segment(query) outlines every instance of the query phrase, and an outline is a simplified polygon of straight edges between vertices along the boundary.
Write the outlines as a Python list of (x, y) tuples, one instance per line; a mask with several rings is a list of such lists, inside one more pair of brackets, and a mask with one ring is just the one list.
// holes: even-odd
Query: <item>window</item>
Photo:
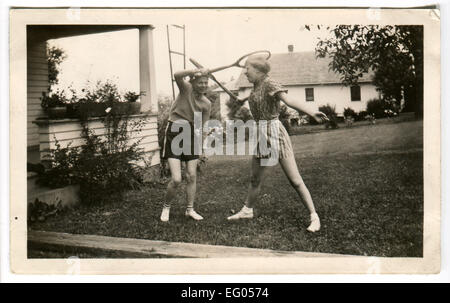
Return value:
[(361, 90), (360, 86), (352, 86), (350, 87), (351, 97), (351, 101), (361, 101)]
[(312, 88), (305, 88), (305, 97), (306, 101), (314, 101), (314, 89)]

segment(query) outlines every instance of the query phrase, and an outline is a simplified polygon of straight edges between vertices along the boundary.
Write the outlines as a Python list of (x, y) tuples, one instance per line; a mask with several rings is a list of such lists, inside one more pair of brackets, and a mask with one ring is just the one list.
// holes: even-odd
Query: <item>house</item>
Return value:
[[(146, 122), (141, 132), (131, 135), (131, 140), (140, 140), (139, 147), (144, 150), (151, 166), (156, 170), (160, 161), (157, 128), (157, 112), (156, 79), (153, 44), (153, 26), (148, 24), (139, 24), (137, 25), (28, 25), (26, 35), (27, 88), (26, 101), (27, 107), (26, 111), (27, 117), (27, 161), (30, 167), (38, 166), (55, 146), (57, 140), (62, 147), (66, 147), (69, 143), (73, 147), (84, 144), (84, 140), (81, 135), (81, 127), (78, 119), (45, 119), (46, 115), (41, 108), (41, 99), (42, 93), (47, 91), (49, 85), (48, 76), (49, 72), (46, 54), (46, 42), (51, 39), (134, 29), (138, 29), (139, 49), (139, 91), (145, 93), (140, 97), (141, 107), (141, 113), (130, 118), (139, 119), (145, 117)], [(37, 194), (34, 181), (35, 174), (28, 173), (28, 197), (29, 203)], [(97, 134), (105, 133), (105, 128), (99, 118), (89, 118), (89, 127), (94, 128)]]
[[(229, 107), (226, 105), (230, 97), (222, 88), (218, 87), (213, 91), (218, 93), (219, 95), (219, 104), (220, 116), (223, 122), (224, 121), (228, 119)], [(237, 80), (231, 80), (231, 81), (223, 85), (227, 89), (237, 96), (239, 92), (236, 88), (236, 86)]]
[[(288, 89), (289, 95), (293, 98), (305, 103), (314, 110), (318, 110), (320, 106), (328, 104), (332, 106), (336, 106), (336, 111), (338, 115), (342, 115), (345, 108), (349, 107), (358, 112), (366, 109), (366, 105), (369, 100), (380, 97), (379, 93), (371, 81), (372, 73), (364, 74), (356, 86), (346, 87), (342, 85), (339, 75), (329, 70), (330, 58), (316, 58), (315, 52), (294, 52), (293, 46), (289, 45), (287, 53), (272, 54), (269, 60), (271, 66), (271, 70), (269, 74), (272, 79), (281, 83)], [(239, 93), (239, 97), (245, 97), (249, 95), (253, 85), (247, 79), (242, 71), (236, 83), (236, 88)]]

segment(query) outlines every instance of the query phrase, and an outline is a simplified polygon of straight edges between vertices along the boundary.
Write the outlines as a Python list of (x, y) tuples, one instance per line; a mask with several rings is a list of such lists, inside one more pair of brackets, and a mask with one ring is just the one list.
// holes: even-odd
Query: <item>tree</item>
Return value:
[(59, 66), (67, 57), (66, 52), (62, 49), (54, 46), (50, 46), (47, 42), (46, 46), (47, 52), (48, 75), (48, 80), (51, 86), (55, 84), (58, 84)]
[(331, 58), (330, 69), (340, 74), (342, 83), (347, 86), (356, 84), (361, 77), (370, 70), (374, 71), (374, 84), (383, 95), (387, 102), (399, 103), (404, 94), (407, 108), (415, 111), (416, 116), (422, 116), (423, 112), (423, 26), (408, 26), (350, 25), (338, 25), (330, 30), (331, 37), (318, 42), (316, 49), (316, 56), (322, 58), (329, 56)]

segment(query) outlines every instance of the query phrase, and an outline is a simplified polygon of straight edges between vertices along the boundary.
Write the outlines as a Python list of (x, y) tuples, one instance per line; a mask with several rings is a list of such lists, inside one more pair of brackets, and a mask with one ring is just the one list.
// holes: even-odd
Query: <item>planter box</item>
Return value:
[(133, 115), (138, 114), (140, 113), (141, 103), (139, 102), (121, 102), (117, 103), (114, 103), (112, 107), (112, 113), (116, 115)]
[(67, 117), (70, 118), (80, 118), (99, 117), (106, 116), (107, 112), (106, 113), (107, 105), (104, 103), (82, 103), (78, 104), (71, 104), (67, 105)]
[(53, 108), (48, 108), (46, 111), (47, 114), (50, 119), (61, 119), (66, 118), (67, 112), (66, 114), (67, 110), (66, 107), (51, 107)]
[[(82, 103), (78, 104), (67, 104), (67, 118), (82, 118), (84, 119), (92, 117), (102, 117), (108, 114), (107, 110), (109, 106), (105, 103)], [(112, 105), (111, 109), (111, 113), (115, 115), (135, 115), (140, 113), (141, 106), (141, 102), (117, 102)]]

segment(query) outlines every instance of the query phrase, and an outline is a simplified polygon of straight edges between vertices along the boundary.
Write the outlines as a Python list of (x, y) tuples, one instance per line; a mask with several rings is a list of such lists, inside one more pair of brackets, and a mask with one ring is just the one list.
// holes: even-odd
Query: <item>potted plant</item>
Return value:
[(47, 92), (42, 92), (42, 97), (40, 98), (41, 102), (41, 106), (46, 114), (47, 114), (49, 118), (54, 119), (59, 119), (66, 118), (66, 104), (69, 102), (63, 91), (58, 90), (55, 92), (51, 92), (50, 90)]
[(139, 98), (143, 93), (138, 94), (130, 91), (123, 96), (124, 101), (117, 101), (113, 103), (112, 108), (112, 113), (118, 115), (129, 115), (138, 114), (140, 113), (141, 103), (137, 102)]
[(74, 118), (78, 118), (101, 117), (107, 115), (108, 111), (108, 107), (111, 107), (114, 102), (120, 98), (117, 89), (116, 85), (108, 81), (104, 83), (99, 80), (94, 88), (89, 87), (81, 90), (81, 96), (74, 102), (69, 105), (69, 112), (70, 116)]

